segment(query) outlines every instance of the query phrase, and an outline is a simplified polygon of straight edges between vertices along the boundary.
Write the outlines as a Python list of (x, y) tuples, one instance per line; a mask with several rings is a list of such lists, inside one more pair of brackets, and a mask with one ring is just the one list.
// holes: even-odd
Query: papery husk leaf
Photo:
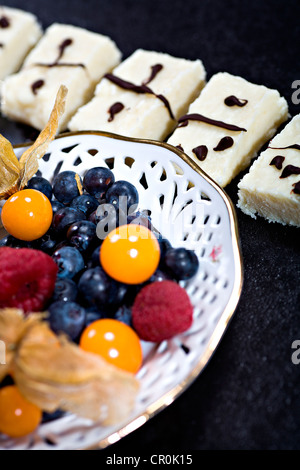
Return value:
[(19, 189), (23, 189), (27, 183), (34, 175), (37, 171), (39, 166), (38, 163), (39, 159), (43, 157), (56, 134), (58, 127), (60, 118), (64, 112), (67, 92), (67, 88), (63, 85), (61, 85), (58, 91), (53, 109), (52, 110), (49, 120), (47, 124), (31, 147), (28, 148), (22, 155), (19, 161), (21, 170), (19, 180)]
[(39, 314), (25, 318), (22, 310), (11, 308), (0, 310), (0, 340), (4, 342), (6, 347), (6, 364), (0, 364), (0, 382), (7, 375), (10, 373), (12, 366), (14, 357), (21, 340), (24, 336), (27, 330), (31, 327), (34, 322), (39, 322), (41, 317)]
[[(133, 374), (123, 371), (108, 363), (98, 355), (86, 352), (63, 336), (59, 337), (52, 332), (45, 321), (31, 321), (30, 326), (26, 328), (10, 364), (15, 382), (23, 396), (45, 411), (52, 412), (61, 409), (98, 422), (104, 425), (110, 425), (118, 423), (126, 419), (133, 409), (140, 384)], [(36, 314), (31, 314), (24, 321), (36, 316)], [(15, 327), (20, 331), (19, 324), (15, 323)]]
[(20, 169), (20, 165), (18, 160), (15, 154), (12, 146), (10, 142), (4, 137), (0, 134), (0, 199), (5, 197), (9, 194), (10, 196), (9, 190), (17, 185), (19, 179)]

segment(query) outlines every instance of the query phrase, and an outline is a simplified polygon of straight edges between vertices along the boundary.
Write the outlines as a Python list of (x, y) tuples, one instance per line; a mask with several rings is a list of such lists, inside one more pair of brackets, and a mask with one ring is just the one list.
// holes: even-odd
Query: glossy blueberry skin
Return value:
[(61, 279), (72, 279), (79, 273), (84, 269), (84, 260), (80, 252), (74, 247), (64, 246), (54, 251), (52, 257), (58, 267), (58, 272), (57, 277)]
[(53, 194), (58, 201), (64, 204), (69, 204), (76, 197), (80, 195), (76, 178), (76, 173), (72, 171), (63, 171), (56, 176), (53, 183)]
[(114, 317), (113, 318), (126, 324), (131, 327), (132, 327), (132, 313), (131, 308), (125, 305), (121, 305), (123, 306), (120, 306), (114, 315)]
[(138, 205), (139, 199), (138, 192), (134, 185), (127, 181), (119, 180), (112, 185), (107, 191), (105, 196), (107, 204), (112, 204), (117, 210), (121, 209), (124, 213), (130, 214), (136, 210)]
[(98, 266), (99, 268), (100, 264), (100, 249), (101, 247), (100, 240), (98, 240), (98, 246), (92, 251), (91, 255), (88, 256), (86, 260), (86, 265), (87, 269), (93, 268)]
[(52, 199), (53, 189), (52, 191), (52, 186), (48, 180), (42, 177), (36, 176), (35, 176), (28, 181), (27, 186), (28, 189), (33, 189), (37, 190), (41, 192), (50, 200)]
[(0, 247), (4, 247), (7, 246), (7, 243), (9, 239), (9, 236), (7, 236), (3, 237), (0, 241)]
[(53, 217), (52, 228), (54, 233), (57, 238), (61, 238), (65, 237), (68, 229), (72, 224), (81, 220), (85, 220), (85, 216), (83, 212), (70, 207), (65, 207), (58, 210)]
[(57, 241), (53, 236), (53, 235), (50, 230), (48, 234), (47, 232), (40, 240), (40, 242), (39, 249), (44, 252), (50, 255), (53, 253), (56, 247), (58, 242)]
[(72, 207), (83, 212), (87, 218), (91, 215), (90, 214), (96, 210), (99, 204), (99, 203), (96, 198), (88, 194), (83, 194), (73, 199), (70, 205), (70, 207)]
[(91, 195), (98, 199), (102, 199), (110, 186), (114, 183), (115, 179), (113, 172), (107, 168), (103, 167), (94, 167), (87, 171), (83, 179), (83, 185), (87, 192)]
[(110, 287), (109, 298), (108, 306), (111, 312), (113, 312), (118, 309), (121, 305), (125, 303), (128, 293), (128, 285), (118, 282), (112, 279), (111, 278), (111, 283)]
[(152, 230), (152, 224), (150, 216), (146, 215), (139, 211), (138, 211), (128, 215), (127, 220), (127, 224), (131, 224), (131, 223), (144, 226), (150, 230)]
[(77, 297), (78, 293), (78, 289), (76, 283), (71, 279), (65, 278), (67, 279), (59, 279), (56, 281), (54, 291), (51, 299), (52, 303), (58, 301), (71, 302), (76, 302)]
[(96, 307), (88, 307), (90, 308), (86, 308), (86, 321), (85, 325), (86, 327), (88, 326), (95, 321), (100, 320), (98, 319), (106, 318), (108, 317), (107, 312), (98, 310)]
[(50, 422), (59, 418), (63, 416), (66, 413), (62, 410), (59, 409), (51, 413), (45, 412), (43, 412), (42, 419), (42, 423), (45, 423)]
[(109, 315), (116, 311), (119, 306), (124, 302), (127, 295), (127, 285), (117, 282), (110, 278), (100, 266), (96, 266), (96, 267), (88, 269), (82, 274), (78, 282), (79, 298), (83, 303), (84, 306), (95, 307), (100, 311), (106, 310), (108, 316)]
[(54, 216), (58, 210), (65, 207), (64, 204), (58, 201), (54, 200), (52, 200), (51, 203), (52, 207), (53, 215)]
[(74, 223), (68, 228), (67, 235), (67, 239), (70, 245), (76, 247), (81, 253), (85, 253), (94, 249), (97, 243), (96, 228), (95, 224), (86, 220), (82, 220), (84, 221), (79, 221)]
[(70, 339), (74, 341), (79, 337), (85, 326), (86, 318), (86, 313), (84, 308), (78, 304), (74, 302), (57, 301), (48, 306), (49, 318), (48, 318), (50, 327), (56, 334), (60, 333), (64, 333), (69, 336)]
[(164, 259), (165, 255), (170, 248), (172, 248), (172, 246), (169, 240), (165, 238), (160, 234), (156, 234), (158, 242), (159, 242), (160, 250), (160, 259), (159, 268), (164, 269)]
[(192, 250), (188, 250), (184, 248), (169, 248), (164, 257), (164, 265), (167, 273), (174, 277), (178, 281), (182, 280), (187, 280), (193, 277), (197, 273), (199, 266), (199, 261), (197, 256)]
[(110, 285), (110, 279), (101, 267), (94, 267), (86, 270), (79, 279), (78, 286), (80, 298), (87, 306), (94, 306), (101, 310), (103, 306), (107, 305), (109, 301)]
[(11, 235), (8, 235), (6, 240), (6, 244), (5, 246), (13, 248), (28, 248), (37, 249), (39, 246), (39, 240), (30, 241), (26, 241), (20, 240), (16, 238)]
[(151, 283), (156, 282), (160, 282), (166, 280), (173, 280), (173, 278), (170, 274), (159, 269), (157, 269), (154, 273), (149, 279), (146, 283), (148, 284)]
[(126, 224), (127, 216), (121, 210), (117, 210), (113, 205), (108, 203), (104, 203), (99, 205), (96, 212), (95, 217), (95, 222), (97, 227), (96, 231), (98, 239), (102, 242), (110, 232), (116, 228), (121, 224)]

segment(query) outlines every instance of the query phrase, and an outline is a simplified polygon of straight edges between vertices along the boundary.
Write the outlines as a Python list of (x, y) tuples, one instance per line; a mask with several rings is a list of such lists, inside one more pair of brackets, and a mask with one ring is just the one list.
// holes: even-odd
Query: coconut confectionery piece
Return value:
[(270, 89), (264, 86), (253, 84), (242, 78), (222, 71), (211, 78), (198, 98), (191, 104), (187, 114), (181, 117), (177, 128), (168, 140), (169, 143), (183, 151), (193, 159), (197, 164), (204, 171), (221, 186), (225, 187), (241, 170), (247, 168), (263, 144), (269, 140), (275, 133), (278, 126), (288, 118), (288, 106), (286, 100), (280, 96), (277, 90)]
[(18, 71), (25, 57), (42, 35), (42, 29), (35, 15), (21, 10), (4, 6), (0, 6), (0, 80), (3, 80), (7, 76)]
[(112, 74), (106, 74), (97, 86), (93, 99), (79, 110), (71, 120), (68, 127), (72, 131), (85, 130), (89, 129), (107, 131), (132, 137), (162, 140), (176, 127), (178, 117), (187, 111), (189, 105), (199, 94), (205, 83), (206, 72), (200, 60), (188, 60), (171, 56), (165, 53), (138, 49), (118, 66), (114, 70)]
[(261, 153), (257, 160), (253, 163), (248, 173), (243, 177), (238, 186), (238, 207), (245, 213), (254, 218), (259, 215), (271, 222), (277, 222), (287, 225), (300, 226), (300, 114), (292, 119), (284, 128), (280, 133), (276, 135), (270, 143), (267, 149)]
[(59, 131), (66, 129), (68, 121), (78, 108), (88, 101), (93, 94), (96, 85), (104, 74), (108, 72), (121, 61), (121, 54), (115, 43), (109, 37), (77, 27), (69, 25), (55, 23), (48, 28), (40, 41), (27, 57), (21, 69), (18, 73), (6, 78), (2, 85), (2, 112), (5, 116), (32, 126), (37, 129), (41, 130), (47, 122), (58, 87), (63, 83), (68, 89), (68, 98), (63, 118), (60, 123)]

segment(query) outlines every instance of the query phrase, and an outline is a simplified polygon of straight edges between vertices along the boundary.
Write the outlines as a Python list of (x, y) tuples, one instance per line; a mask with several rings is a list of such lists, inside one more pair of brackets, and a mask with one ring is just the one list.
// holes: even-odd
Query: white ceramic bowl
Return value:
[[(155, 414), (167, 406), (193, 382), (207, 363), (218, 345), (239, 301), (243, 277), (236, 216), (232, 203), (223, 190), (198, 168), (189, 157), (170, 145), (153, 141), (131, 139), (115, 135), (97, 132), (84, 132), (59, 136), (50, 146), (49, 151), (40, 163), (40, 174), (51, 181), (57, 171), (74, 170), (81, 175), (93, 166), (107, 166), (113, 170), (116, 179), (128, 180), (138, 188), (140, 199), (139, 209), (150, 209), (153, 225), (176, 247), (183, 246), (196, 252), (200, 262), (199, 272), (192, 280), (181, 284), (186, 288), (194, 307), (194, 319), (192, 327), (187, 332), (161, 344), (143, 343), (144, 353), (144, 364), (138, 374), (141, 385), (135, 408), (128, 420), (113, 427), (104, 427), (70, 414), (51, 422), (42, 424), (34, 434), (18, 440), (12, 440), (0, 435), (0, 449), (69, 449), (103, 448), (117, 441), (143, 424)], [(24, 146), (15, 149), (18, 157), (24, 150)]]

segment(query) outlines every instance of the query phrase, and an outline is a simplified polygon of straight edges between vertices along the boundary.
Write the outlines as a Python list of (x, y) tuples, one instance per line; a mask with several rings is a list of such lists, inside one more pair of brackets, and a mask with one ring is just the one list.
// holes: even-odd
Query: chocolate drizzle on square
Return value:
[[(37, 66), (49, 68), (56, 67), (80, 67), (85, 68), (85, 65), (81, 63), (67, 63), (59, 62), (62, 57), (64, 53), (66, 48), (70, 46), (73, 42), (72, 38), (68, 38), (64, 40), (58, 45), (58, 55), (56, 59), (53, 63), (48, 64), (42, 63), (36, 63), (35, 65)], [(37, 94), (37, 90), (42, 87), (45, 83), (43, 79), (39, 79), (31, 85), (31, 88), (35, 96)]]
[(233, 95), (231, 95), (227, 97), (224, 99), (225, 106), (226, 105), (230, 107), (237, 106), (241, 107), (245, 106), (248, 102), (248, 100), (246, 99), (240, 99)]
[(36, 81), (31, 85), (31, 88), (34, 95), (36, 95), (39, 89), (43, 86), (44, 86), (45, 82), (45, 81), (41, 79)]
[(168, 111), (171, 118), (171, 119), (175, 119), (171, 109), (170, 105), (168, 101), (164, 96), (160, 94), (156, 94), (153, 90), (146, 85), (142, 84), (143, 85), (136, 85), (128, 81), (122, 79), (110, 73), (108, 73), (104, 75), (104, 77), (116, 85), (123, 89), (131, 91), (140, 94), (149, 94), (153, 95), (162, 101), (166, 107)]
[(124, 109), (124, 105), (120, 102), (116, 102), (109, 108), (108, 112), (110, 115), (108, 119), (108, 122), (114, 121), (113, 120), (115, 116), (115, 115), (122, 111)]
[(180, 145), (182, 144), (179, 144), (175, 147), (177, 148), (181, 151), (184, 152), (184, 150), (182, 146)]
[(294, 190), (293, 188), (292, 192), (298, 195), (300, 195), (300, 181), (297, 182), (293, 184)]
[(68, 38), (64, 40), (58, 45), (58, 55), (55, 61), (54, 62), (49, 64), (45, 63), (36, 63), (35, 65), (37, 66), (50, 68), (55, 67), (80, 67), (85, 68), (85, 65), (82, 63), (71, 63), (59, 62), (61, 58), (62, 58), (66, 48), (73, 44), (73, 40), (70, 38)]
[(276, 167), (279, 170), (281, 170), (283, 165), (283, 161), (285, 160), (285, 157), (280, 155), (276, 155), (272, 160), (269, 165), (272, 166), (272, 165)]
[(225, 136), (219, 141), (218, 145), (214, 148), (212, 149), (215, 151), (222, 151), (227, 149), (233, 146), (234, 142), (233, 138), (229, 136)]
[(163, 68), (163, 65), (161, 64), (156, 64), (152, 66), (151, 67), (151, 73), (148, 79), (147, 79), (141, 84), (145, 85), (149, 84)]
[(208, 153), (208, 149), (207, 146), (203, 145), (202, 145), (195, 147), (192, 151), (200, 161), (204, 161), (206, 158)]
[(73, 43), (73, 40), (71, 38), (67, 38), (58, 46), (59, 50), (59, 54), (55, 62), (56, 63), (58, 63), (62, 56), (63, 56), (65, 49)]
[(298, 144), (292, 144), (292, 145), (284, 147), (273, 147), (269, 146), (268, 148), (273, 149), (293, 149), (300, 150), (300, 145)]
[(280, 177), (282, 179), (290, 176), (291, 175), (300, 174), (300, 167), (295, 166), (290, 164), (290, 165), (285, 166)]
[(188, 114), (183, 116), (179, 118), (178, 123), (180, 124), (184, 123), (185, 124), (178, 126), (181, 127), (188, 125), (188, 121), (191, 120), (203, 122), (207, 124), (226, 129), (232, 131), (236, 131), (238, 132), (242, 131), (246, 132), (248, 131), (244, 128), (239, 127), (235, 125), (216, 120), (207, 117), (200, 114), (195, 113), (191, 114)]
[(8, 17), (4, 16), (0, 17), (0, 28), (3, 28), (4, 29), (9, 27), (10, 25), (10, 21)]

